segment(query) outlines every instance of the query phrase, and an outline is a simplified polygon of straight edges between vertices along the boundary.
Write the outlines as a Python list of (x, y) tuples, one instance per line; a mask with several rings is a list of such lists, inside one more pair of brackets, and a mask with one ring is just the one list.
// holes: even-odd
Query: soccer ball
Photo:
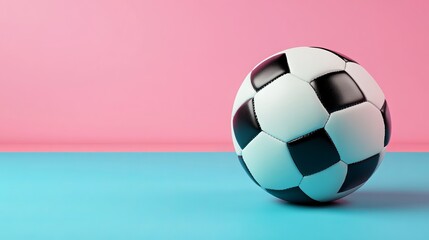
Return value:
[(357, 190), (369, 179), (381, 162), (391, 134), (391, 123), (389, 109), (382, 90), (365, 69), (355, 61), (341, 54), (327, 49), (315, 47), (297, 47), (280, 52), (262, 61), (248, 74), (238, 91), (234, 102), (231, 122), (234, 147), (241, 165), (254, 182), (269, 193), (281, 199), (296, 203), (315, 203), (332, 201), (343, 197)]

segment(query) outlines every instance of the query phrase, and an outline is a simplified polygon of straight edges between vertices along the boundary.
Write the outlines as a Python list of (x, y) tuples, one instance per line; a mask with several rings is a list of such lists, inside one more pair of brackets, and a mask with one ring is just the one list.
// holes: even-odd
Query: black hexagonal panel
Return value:
[(307, 204), (316, 204), (319, 202), (312, 199), (307, 195), (298, 187), (288, 188), (290, 189), (281, 190), (277, 190), (265, 189), (267, 192), (276, 197), (281, 199), (292, 203)]
[(301, 173), (305, 176), (313, 174), (321, 171), (327, 168), (340, 161), (340, 157), (338, 152), (334, 144), (327, 133), (323, 128), (318, 130), (297, 139), (291, 141), (287, 143), (287, 146), (294, 162), (297, 167)]
[(251, 173), (248, 168), (242, 156), (238, 156), (239, 161), (241, 165), (247, 174), (252, 180), (255, 183), (259, 186), (261, 185), (256, 181)]
[(344, 60), (346, 62), (353, 62), (357, 63), (356, 61), (345, 55), (341, 53), (325, 48), (321, 47), (312, 46), (312, 48), (317, 48), (325, 50), (334, 54), (338, 56)]
[(254, 112), (254, 103), (252, 98), (239, 107), (235, 114), (233, 118), (233, 128), (236, 139), (242, 150), (257, 134), (261, 133), (261, 129)]
[(319, 98), (326, 109), (330, 113), (340, 110), (345, 108), (365, 101), (365, 97), (357, 85), (351, 77), (344, 71), (340, 71), (326, 74), (314, 80), (310, 84), (315, 90)]
[(289, 68), (285, 54), (278, 54), (266, 60), (257, 66), (251, 73), (251, 82), (256, 92), (272, 81), (280, 76), (290, 72)]
[(385, 131), (384, 146), (387, 146), (388, 142), (389, 143), (391, 135), (391, 121), (390, 112), (386, 101), (385, 101), (381, 109), (381, 112), (382, 114), (385, 127)]
[(376, 154), (376, 155), (370, 157), (364, 160), (354, 163), (350, 164), (348, 164), (347, 174), (345, 180), (340, 189), (339, 192), (343, 192), (351, 189), (360, 185), (368, 180), (374, 172), (378, 164), (380, 156), (380, 154)]

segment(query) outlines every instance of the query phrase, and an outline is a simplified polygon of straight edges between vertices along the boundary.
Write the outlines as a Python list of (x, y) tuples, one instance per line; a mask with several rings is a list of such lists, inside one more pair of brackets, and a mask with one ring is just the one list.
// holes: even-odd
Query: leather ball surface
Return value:
[(296, 203), (315, 203), (332, 201), (343, 197), (357, 190), (369, 179), (381, 162), (391, 134), (391, 122), (388, 106), (381, 88), (366, 70), (354, 60), (331, 50), (315, 47), (296, 47), (274, 54), (261, 62), (247, 75), (237, 93), (233, 107), (231, 123), (234, 146), (240, 162), (246, 172), (253, 181), (267, 192), (281, 199)]

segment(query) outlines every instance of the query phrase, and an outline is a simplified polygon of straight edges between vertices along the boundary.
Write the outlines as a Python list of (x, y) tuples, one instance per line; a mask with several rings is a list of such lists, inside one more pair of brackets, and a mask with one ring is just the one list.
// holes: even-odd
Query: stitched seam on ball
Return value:
[(363, 103), (368, 102), (365, 98), (363, 101), (355, 102), (357, 103), (348, 104), (344, 106), (339, 109), (332, 112), (330, 114), (334, 113), (338, 111), (344, 110), (344, 109), (352, 107)]
[[(326, 126), (326, 125), (328, 122), (331, 116), (331, 114), (328, 114), (328, 117), (323, 126), (324, 130)], [(325, 129), (325, 131), (326, 131), (326, 130)]]
[(352, 165), (355, 164), (360, 163), (368, 159), (369, 158), (376, 156), (374, 155), (379, 155), (379, 159), (380, 158), (380, 154), (382, 151), (381, 149), (380, 151), (376, 153), (371, 155), (368, 157), (366, 157), (358, 161), (348, 164), (348, 165)]
[(325, 72), (322, 74), (318, 75), (315, 77), (310, 81), (309, 82), (311, 85), (311, 81), (312, 82), (323, 76), (328, 74), (335, 73), (345, 72), (345, 68), (344, 70), (340, 70), (330, 71)]
[(367, 99), (366, 98), (366, 102), (370, 103), (372, 105), (377, 108), (381, 113), (382, 111), (382, 110), (385, 105), (386, 100), (385, 99), (381, 108), (380, 108), (377, 106), (372, 102)]
[[(248, 145), (262, 132), (264, 132), (262, 130), (252, 138), (246, 145), (246, 147), (245, 145), (242, 150), (242, 154), (243, 156), (243, 152)], [(241, 146), (240, 147), (241, 149)]]
[(300, 185), (302, 182), (304, 178), (304, 174), (303, 176), (301, 172), (301, 174), (302, 176), (300, 181), (297, 186), (298, 187), (303, 191), (300, 187)]
[(256, 112), (255, 107), (255, 101), (253, 97), (252, 100), (252, 106), (253, 112), (255, 119), (256, 122), (259, 129), (262, 131), (262, 129), (259, 122)]
[[(259, 128), (260, 132), (253, 137), (241, 150), (243, 154), (244, 149), (258, 136), (261, 132), (264, 132), (261, 127), (258, 120), (255, 109), (255, 104), (253, 96), (251, 100), (252, 102), (252, 108), (257, 126)], [(240, 144), (239, 147), (241, 148)]]
[(260, 130), (263, 132), (273, 138), (283, 143), (288, 143), (278, 138), (263, 130)]
[(300, 136), (300, 137), (295, 138), (287, 142), (287, 143), (294, 142), (301, 139), (309, 136), (322, 129), (324, 128), (319, 128), (317, 129), (312, 131)]
[[(235, 109), (234, 110), (234, 105), (233, 103), (232, 114), (231, 113), (232, 117), (233, 118), (237, 111), (242, 105), (246, 103), (253, 98), (254, 98), (254, 97), (257, 92), (255, 91), (252, 96), (248, 97), (243, 101), (241, 101), (242, 103), (238, 105), (239, 106)], [(235, 101), (234, 102), (235, 104)]]
[(347, 59), (345, 56), (341, 56), (340, 53), (338, 53), (332, 50), (322, 47), (314, 46), (310, 46), (311, 48), (315, 48), (319, 49), (324, 50), (333, 54), (337, 56), (347, 63), (348, 62), (355, 62), (355, 61), (351, 59)]
[(342, 161), (340, 153), (338, 150), (336, 145), (329, 134), (325, 128), (322, 129), (325, 131), (325, 132), (327, 136), (330, 140), (334, 147), (334, 148), (336, 151), (339, 157), (340, 161)]
[(339, 160), (342, 162), (347, 166), (347, 170), (348, 170), (349, 164), (344, 161), (345, 160)]
[(309, 82), (298, 76), (292, 73), (289, 73), (289, 74), (298, 79), (307, 83), (308, 85), (309, 83)]
[(260, 87), (258, 91), (262, 90), (264, 88), (276, 80), (284, 75), (288, 74), (286, 73), (282, 73), (284, 74), (281, 74), (273, 79), (262, 86)]

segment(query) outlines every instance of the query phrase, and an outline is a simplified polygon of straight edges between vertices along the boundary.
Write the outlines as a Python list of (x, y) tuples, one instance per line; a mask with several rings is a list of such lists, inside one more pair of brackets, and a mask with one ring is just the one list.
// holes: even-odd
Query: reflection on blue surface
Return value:
[(279, 201), (258, 188), (245, 174), (233, 153), (0, 153), (0, 239), (176, 239), (369, 239), (429, 239), (429, 153), (387, 153), (385, 160), (371, 179), (357, 192), (334, 204), (321, 207), (296, 206)]

